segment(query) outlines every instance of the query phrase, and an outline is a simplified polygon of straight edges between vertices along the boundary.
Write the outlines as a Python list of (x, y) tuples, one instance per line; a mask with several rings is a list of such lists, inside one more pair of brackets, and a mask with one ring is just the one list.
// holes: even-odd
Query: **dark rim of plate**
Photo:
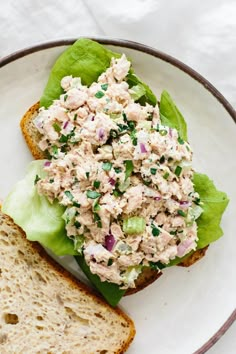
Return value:
[[(175, 58), (151, 47), (135, 42), (126, 40), (105, 38), (87, 37), (94, 40), (102, 44), (128, 48), (143, 52), (167, 62), (183, 71), (201, 84), (220, 102), (236, 123), (236, 112), (232, 106), (218, 90), (206, 79), (192, 68)], [(26, 48), (18, 51), (0, 59), (0, 68), (8, 64), (25, 56), (36, 52), (55, 47), (66, 46), (73, 44), (77, 39), (82, 37), (71, 39), (66, 39), (51, 41)], [(204, 354), (214, 345), (236, 320), (236, 310), (234, 310), (230, 316), (213, 336), (196, 351), (192, 354)]]

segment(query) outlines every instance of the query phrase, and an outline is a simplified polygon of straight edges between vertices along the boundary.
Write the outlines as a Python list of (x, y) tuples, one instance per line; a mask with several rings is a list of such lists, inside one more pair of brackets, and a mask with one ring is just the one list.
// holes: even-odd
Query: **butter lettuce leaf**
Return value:
[(229, 202), (227, 194), (221, 191), (217, 190), (213, 182), (207, 175), (199, 173), (195, 173), (193, 179), (195, 191), (199, 193), (202, 204), (201, 206), (203, 210), (203, 212), (197, 220), (198, 230), (198, 239), (199, 237), (197, 248), (201, 249), (220, 238), (224, 234), (220, 226), (222, 216)]
[(183, 116), (175, 104), (173, 100), (168, 92), (164, 90), (161, 95), (160, 106), (160, 113), (161, 123), (164, 125), (174, 128), (178, 131), (179, 135), (184, 141), (188, 141), (187, 132), (187, 126), (185, 120)]
[(13, 219), (15, 223), (19, 225), (25, 232), (27, 237), (31, 241), (37, 241), (57, 255), (74, 255), (78, 254), (74, 248), (74, 243), (66, 236), (65, 223), (62, 218), (65, 208), (59, 204), (56, 200), (51, 204), (47, 198), (38, 194), (35, 184), (35, 179), (41, 178), (45, 176), (43, 169), (44, 160), (38, 160), (30, 163), (28, 167), (27, 172), (24, 178), (16, 184), (11, 192), (5, 200), (2, 206), (2, 211)]
[(147, 103), (153, 106), (157, 105), (157, 101), (156, 97), (152, 91), (147, 84), (146, 84), (135, 74), (133, 69), (131, 68), (126, 78), (127, 80), (127, 82), (130, 88), (137, 87), (138, 85), (140, 93), (142, 90), (142, 94), (138, 95), (135, 100), (142, 105), (144, 105)]
[(95, 274), (91, 273), (89, 266), (86, 263), (83, 256), (76, 256), (75, 258), (82, 271), (83, 271), (86, 276), (94, 286), (102, 295), (108, 303), (112, 306), (116, 306), (124, 294), (125, 294), (126, 290), (120, 289), (118, 285), (113, 283), (110, 283), (106, 281), (102, 282), (100, 278)]

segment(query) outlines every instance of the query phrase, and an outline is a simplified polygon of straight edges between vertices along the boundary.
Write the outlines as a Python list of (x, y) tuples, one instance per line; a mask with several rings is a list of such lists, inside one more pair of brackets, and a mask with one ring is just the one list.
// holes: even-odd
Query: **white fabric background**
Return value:
[[(79, 36), (104, 36), (134, 40), (152, 46), (181, 60), (195, 69), (209, 80), (229, 101), (236, 108), (236, 0), (207, 0), (201, 1), (177, 0), (169, 2), (162, 0), (119, 0), (115, 1), (105, 0), (0, 0), (0, 58), (20, 49), (46, 41), (65, 38), (75, 38)], [(210, 350), (208, 354), (236, 354), (236, 324), (234, 324), (221, 340)]]

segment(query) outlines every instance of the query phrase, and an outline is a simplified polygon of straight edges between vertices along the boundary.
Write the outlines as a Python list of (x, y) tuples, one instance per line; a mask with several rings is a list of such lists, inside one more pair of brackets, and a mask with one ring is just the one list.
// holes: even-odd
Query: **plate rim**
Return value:
[[(123, 47), (140, 51), (160, 59), (176, 67), (187, 74), (202, 85), (207, 90), (221, 103), (236, 124), (236, 111), (226, 98), (204, 77), (195, 70), (178, 59), (166, 53), (147, 45), (133, 41), (121, 39), (105, 37), (79, 36), (76, 38), (61, 39), (43, 42), (23, 48), (5, 56), (0, 59), (0, 68), (1, 68), (25, 56), (44, 50), (56, 47), (72, 45), (77, 39), (86, 38), (94, 40), (102, 44)], [(236, 320), (236, 308), (219, 329), (198, 349), (192, 354), (204, 354), (221, 338)]]

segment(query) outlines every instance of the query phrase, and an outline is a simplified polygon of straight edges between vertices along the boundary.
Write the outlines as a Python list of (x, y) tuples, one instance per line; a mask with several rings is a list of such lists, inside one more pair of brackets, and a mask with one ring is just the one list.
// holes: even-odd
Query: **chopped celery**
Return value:
[(145, 218), (135, 216), (130, 218), (124, 219), (123, 224), (123, 229), (124, 233), (129, 234), (139, 234), (144, 232), (145, 228)]

